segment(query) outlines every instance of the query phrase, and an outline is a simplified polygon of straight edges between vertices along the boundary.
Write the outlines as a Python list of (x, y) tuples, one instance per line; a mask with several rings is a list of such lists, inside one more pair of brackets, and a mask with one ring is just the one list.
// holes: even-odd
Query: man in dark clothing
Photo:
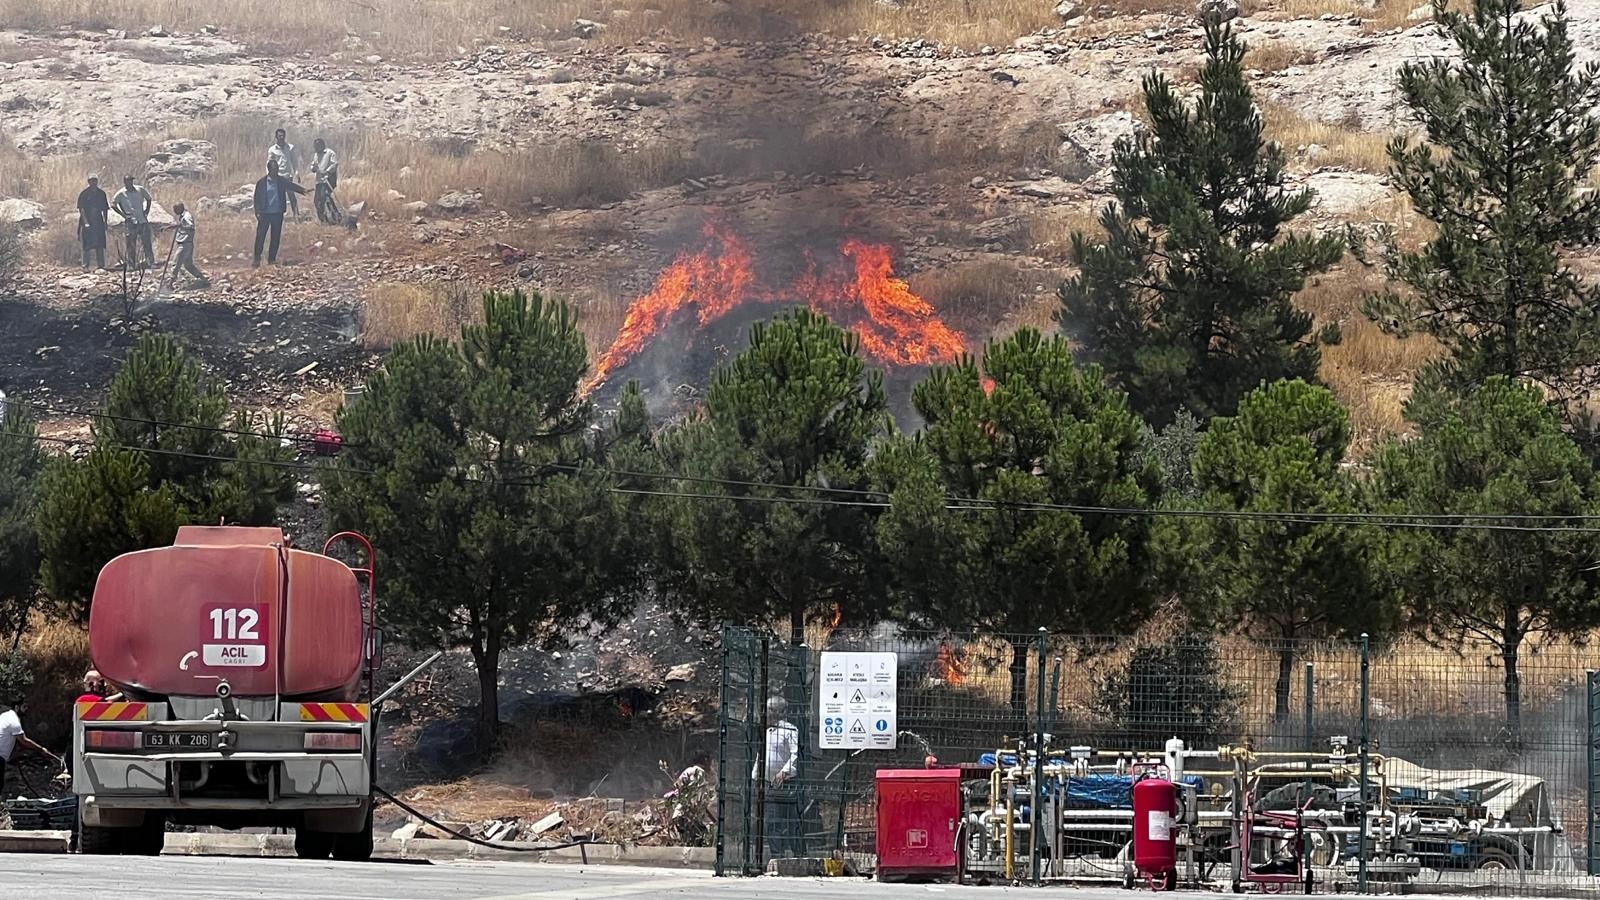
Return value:
[(253, 205), (257, 220), (254, 248), (254, 267), (260, 267), (263, 246), (270, 231), (270, 244), (267, 257), (269, 264), (275, 264), (280, 244), (284, 215), (290, 194), (308, 194), (305, 188), (280, 175), (276, 160), (269, 160), (267, 164), (267, 174), (255, 184)]
[(82, 248), (82, 265), (85, 272), (89, 271), (91, 250), (95, 253), (98, 268), (105, 269), (105, 255), (109, 205), (107, 195), (99, 186), (97, 176), (89, 176), (88, 185), (78, 196), (77, 205), (79, 216), (77, 228)]

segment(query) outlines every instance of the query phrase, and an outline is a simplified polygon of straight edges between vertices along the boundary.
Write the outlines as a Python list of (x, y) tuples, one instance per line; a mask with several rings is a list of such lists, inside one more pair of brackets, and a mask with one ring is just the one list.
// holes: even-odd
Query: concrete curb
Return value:
[(15, 853), (66, 853), (70, 850), (71, 831), (19, 830), (0, 830), (0, 852)]
[[(461, 840), (377, 838), (374, 843), (373, 857), (377, 859), (446, 861), (463, 859), (601, 865), (625, 865), (664, 868), (710, 869), (714, 862), (714, 850), (710, 848), (597, 845), (547, 850), (517, 850), (486, 847)], [(293, 835), (261, 834), (173, 833), (167, 835), (164, 853), (174, 855), (294, 857)]]

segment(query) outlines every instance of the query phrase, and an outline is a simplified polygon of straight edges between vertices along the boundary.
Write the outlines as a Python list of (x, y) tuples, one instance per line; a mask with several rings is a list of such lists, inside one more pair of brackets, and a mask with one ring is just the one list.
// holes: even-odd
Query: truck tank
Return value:
[(346, 565), (328, 556), (287, 548), (281, 528), (182, 526), (172, 545), (118, 556), (103, 568), (95, 589), (89, 623), (91, 659), (104, 677), (134, 698), (213, 695), (219, 680), (227, 680), (235, 696), (311, 700), (348, 701), (357, 699), (363, 675), (363, 601), (356, 576)]

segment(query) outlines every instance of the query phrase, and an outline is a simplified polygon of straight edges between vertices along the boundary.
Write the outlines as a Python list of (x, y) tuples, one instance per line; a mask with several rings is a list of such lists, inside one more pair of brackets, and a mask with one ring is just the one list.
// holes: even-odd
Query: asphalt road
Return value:
[[(836, 898), (944, 898), (959, 900), (1025, 895), (1038, 900), (1127, 900), (1128, 894), (1116, 889), (1059, 888), (1041, 889), (878, 884), (860, 879), (714, 879), (707, 872), (620, 867), (582, 867), (546, 864), (456, 862), (435, 864), (311, 862), (302, 860), (171, 856), (155, 858), (58, 855), (0, 854), (0, 896), (25, 900), (204, 898), (208, 900), (315, 898), (327, 900), (588, 900), (672, 898), (759, 898), (763, 900), (832, 900)], [(1168, 894), (1174, 900), (1214, 895)]]

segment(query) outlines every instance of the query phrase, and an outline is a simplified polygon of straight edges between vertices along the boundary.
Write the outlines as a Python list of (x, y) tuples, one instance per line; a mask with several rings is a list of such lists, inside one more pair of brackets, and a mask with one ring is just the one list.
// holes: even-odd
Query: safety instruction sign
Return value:
[(897, 742), (896, 710), (897, 658), (893, 652), (825, 652), (821, 653), (821, 692), (818, 746), (822, 749), (894, 749)]

